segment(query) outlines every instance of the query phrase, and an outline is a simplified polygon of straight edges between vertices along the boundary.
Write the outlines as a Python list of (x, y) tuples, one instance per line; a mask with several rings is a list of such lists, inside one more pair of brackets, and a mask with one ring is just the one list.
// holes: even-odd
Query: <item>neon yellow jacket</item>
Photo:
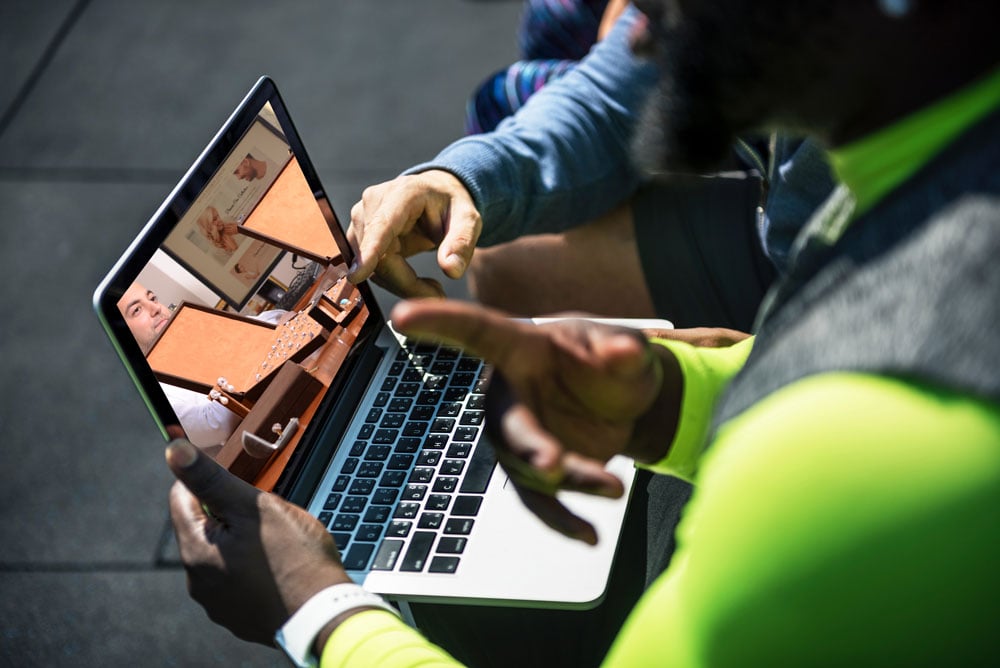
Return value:
[[(679, 548), (669, 568), (640, 600), (604, 662), (610, 666), (892, 665), (978, 665), (1000, 649), (994, 638), (1000, 605), (1000, 407), (903, 381), (856, 374), (823, 374), (789, 385), (723, 426), (709, 448), (702, 450), (714, 399), (748, 354), (752, 339), (728, 349), (700, 349), (675, 342), (664, 342), (679, 358), (686, 380), (680, 427), (668, 458), (654, 468), (694, 478), (698, 485), (679, 529)], [(333, 633), (322, 658), (322, 666), (454, 666), (454, 660), (388, 613), (370, 610), (351, 617)]]

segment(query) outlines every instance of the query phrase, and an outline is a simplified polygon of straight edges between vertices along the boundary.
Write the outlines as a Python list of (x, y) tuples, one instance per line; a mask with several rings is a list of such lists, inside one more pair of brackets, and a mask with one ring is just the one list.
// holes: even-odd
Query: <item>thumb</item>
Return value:
[(168, 466), (180, 482), (216, 517), (223, 519), (234, 514), (240, 514), (245, 508), (256, 508), (256, 498), (260, 492), (255, 488), (232, 474), (212, 459), (201, 452), (186, 440), (175, 440), (168, 445), (165, 455)]

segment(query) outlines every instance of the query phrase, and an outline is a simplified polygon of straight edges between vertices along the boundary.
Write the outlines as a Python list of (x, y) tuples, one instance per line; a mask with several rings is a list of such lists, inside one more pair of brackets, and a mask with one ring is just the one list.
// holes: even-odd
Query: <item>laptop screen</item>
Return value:
[[(254, 87), (95, 292), (95, 309), (163, 433), (167, 425), (180, 424), (192, 441), (244, 477), (253, 481), (268, 458), (267, 446), (275, 443), (287, 427), (286, 416), (295, 413), (303, 418), (296, 429), (304, 432), (351, 350), (383, 320), (366, 285), (353, 286), (344, 278), (352, 258), (350, 247), (271, 80), (264, 78)], [(246, 417), (250, 405), (275, 405), (248, 430), (258, 435), (261, 443), (232, 443), (235, 429)], [(258, 445), (259, 456), (247, 458)]]

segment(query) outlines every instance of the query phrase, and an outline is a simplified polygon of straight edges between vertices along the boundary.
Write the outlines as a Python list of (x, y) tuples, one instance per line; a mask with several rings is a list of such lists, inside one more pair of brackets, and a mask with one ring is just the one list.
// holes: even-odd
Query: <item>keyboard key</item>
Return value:
[(450, 493), (455, 491), (458, 486), (459, 479), (455, 477), (442, 476), (436, 479), (433, 484), (433, 492), (438, 493)]
[(402, 397), (415, 397), (420, 390), (420, 383), (407, 383), (400, 383), (396, 390), (396, 395)]
[(448, 447), (447, 454), (447, 458), (468, 458), (472, 450), (472, 444), (467, 442), (457, 442)]
[(426, 367), (430, 365), (434, 356), (430, 354), (414, 354), (411, 358), (411, 362), (413, 366), (420, 367)]
[(383, 475), (378, 484), (383, 487), (401, 487), (405, 481), (408, 473), (404, 470), (387, 470)]
[(470, 534), (474, 523), (474, 518), (454, 517), (448, 519), (445, 525), (444, 531), (446, 534), (459, 535), (466, 535)]
[(369, 478), (377, 478), (381, 474), (383, 465), (381, 462), (375, 461), (363, 461), (357, 471), (358, 477)]
[(461, 417), (460, 424), (466, 426), (481, 426), (483, 422), (485, 413), (482, 411), (470, 410), (463, 413)]
[(451, 514), (454, 516), (474, 516), (478, 514), (483, 498), (480, 496), (461, 495), (456, 498), (452, 508)]
[(488, 441), (484, 439), (478, 442), (469, 461), (469, 466), (460, 488), (460, 493), (485, 493), (495, 467), (496, 459), (494, 451)]
[(484, 394), (488, 386), (489, 380), (487, 377), (481, 377), (475, 384), (473, 388), (473, 392), (479, 394)]
[(413, 523), (408, 521), (400, 520), (394, 520), (387, 529), (386, 534), (388, 536), (400, 538), (404, 538), (409, 535)]
[(394, 518), (405, 519), (412, 519), (416, 518), (418, 513), (419, 513), (420, 507), (419, 503), (405, 502), (398, 505), (393, 515)]
[(435, 532), (415, 531), (401, 563), (400, 570), (406, 572), (418, 572), (423, 570), (426, 564), (426, 560), (429, 554), (436, 535)]
[(418, 523), (418, 528), (423, 529), (440, 529), (444, 521), (445, 513), (431, 512), (426, 512), (421, 514)]
[(431, 368), (431, 374), (447, 376), (453, 371), (455, 364), (450, 361), (440, 361), (433, 364)]
[(362, 425), (360, 429), (358, 434), (358, 438), (365, 439), (369, 439), (372, 435), (375, 429), (375, 425), (366, 423)]
[(456, 360), (460, 356), (461, 352), (458, 348), (448, 347), (440, 347), (437, 353), (437, 360)]
[(461, 474), (465, 465), (465, 461), (458, 459), (446, 459), (442, 464), (440, 469), (441, 475), (446, 475), (457, 476)]
[(318, 513), (317, 520), (325, 526), (328, 526), (333, 516), (333, 513), (328, 511)]
[(425, 422), (410, 421), (412, 422), (407, 422), (403, 430), (403, 435), (410, 437), (419, 437), (423, 436), (427, 429), (429, 423)]
[(349, 474), (353, 473), (356, 469), (358, 465), (360, 460), (357, 458), (349, 458), (345, 460), (345, 461), (341, 469), (341, 474)]
[(481, 365), (481, 359), (464, 356), (458, 362), (456, 368), (458, 371), (465, 372), (473, 372), (478, 371)]
[(462, 442), (474, 442), (478, 436), (479, 429), (476, 427), (458, 427), (453, 434), (453, 439)]
[(443, 449), (448, 443), (448, 435), (444, 434), (430, 434), (424, 441), (424, 448), (438, 450)]
[(436, 556), (432, 558), (429, 566), (428, 571), (432, 573), (456, 573), (460, 558), (452, 556)]
[(418, 452), (422, 443), (422, 439), (417, 437), (401, 437), (395, 445), (394, 452), (402, 454), (412, 454)]
[(339, 475), (336, 479), (332, 489), (332, 491), (337, 492), (342, 492), (346, 490), (349, 484), (351, 479), (349, 475)]
[(390, 506), (395, 503), (398, 495), (398, 490), (391, 487), (379, 487), (372, 496), (371, 501), (374, 504), (382, 506)]
[(335, 532), (331, 534), (339, 551), (342, 553), (345, 549), (350, 541), (350, 534), (342, 532)]
[(402, 550), (403, 544), (403, 540), (386, 539), (379, 546), (372, 564), (372, 570), (392, 570)]
[(388, 458), (392, 450), (390, 446), (386, 445), (371, 445), (368, 449), (365, 455), (365, 460), (376, 461), (383, 461)]
[(380, 418), (382, 413), (382, 409), (377, 407), (372, 407), (369, 411), (366, 417), (365, 421), (372, 423), (377, 423)]
[(439, 391), (433, 390), (425, 390), (420, 392), (416, 399), (416, 403), (419, 405), (429, 405), (434, 406), (438, 405), (443, 394)]
[(431, 426), (431, 433), (450, 433), (455, 425), (455, 419), (449, 418), (436, 418)]
[(358, 571), (365, 570), (370, 559), (374, 551), (375, 545), (372, 543), (355, 543), (347, 552), (343, 559), (343, 564), (345, 569)]
[[(328, 496), (324, 504), (323, 509), (329, 511), (336, 510), (339, 504), (343, 494), (337, 493), (332, 493), (328, 495)], [(320, 517), (322, 521), (322, 513)], [(324, 523), (328, 523), (329, 519), (328, 520)]]
[(394, 377), (386, 377), (383, 382), (380, 388), (381, 392), (391, 392), (395, 387), (397, 383), (397, 379)]
[(382, 530), (382, 525), (377, 524), (362, 523), (355, 535), (355, 540), (365, 542), (374, 542), (381, 538)]
[(444, 394), (445, 401), (462, 401), (468, 393), (467, 388), (457, 387), (449, 387)]
[(345, 499), (340, 511), (347, 513), (358, 513), (362, 512), (367, 504), (367, 498), (363, 496), (349, 496)]
[(463, 553), (465, 547), (468, 539), (460, 536), (442, 536), (439, 541), (436, 552), (446, 554), (459, 554)]
[(374, 433), (372, 440), (373, 444), (387, 445), (395, 443), (399, 434), (399, 429), (390, 429), (380, 428)]
[(470, 394), (466, 405), (468, 409), (481, 410), (485, 408), (485, 395), (481, 394)]
[(423, 385), (426, 390), (441, 390), (446, 386), (448, 378), (443, 375), (428, 375), (423, 381)]
[(429, 483), (433, 480), (435, 473), (435, 469), (427, 467), (417, 467), (412, 470), (409, 478), (409, 482), (414, 483)]
[(423, 372), (415, 368), (408, 368), (404, 373), (401, 380), (408, 382), (416, 382), (418, 383), (423, 381)]
[(437, 417), (449, 417), (453, 418), (458, 416), (462, 409), (462, 404), (459, 402), (443, 402), (438, 409)]
[(408, 398), (393, 398), (389, 405), (388, 411), (393, 412), (407, 412), (410, 410), (413, 400)]
[(363, 518), (363, 522), (370, 523), (385, 523), (389, 518), (391, 508), (386, 505), (372, 505), (367, 510)]
[(348, 491), (349, 494), (365, 496), (369, 495), (375, 487), (375, 481), (372, 479), (355, 479), (351, 484)]
[(379, 407), (385, 407), (388, 402), (390, 398), (390, 394), (387, 392), (378, 392), (373, 403), (374, 406)]
[(422, 501), (427, 492), (427, 486), (418, 484), (407, 484), (403, 490), (401, 498), (405, 501)]
[(345, 514), (341, 513), (336, 516), (331, 526), (331, 530), (337, 532), (352, 532), (357, 525), (360, 518), (359, 515), (351, 514)]
[(426, 421), (430, 421), (434, 414), (434, 406), (418, 405), (411, 410), (409, 416), (410, 420)]
[(473, 373), (457, 373), (452, 376), (450, 383), (450, 386), (467, 388), (475, 382), (477, 376)]
[(359, 457), (363, 455), (364, 451), (368, 444), (366, 440), (356, 440), (353, 445), (349, 453), (350, 457)]
[(408, 471), (412, 466), (414, 459), (414, 455), (402, 454), (393, 454), (390, 458), (387, 465), (390, 470), (397, 470)]
[(426, 509), (429, 511), (444, 511), (448, 509), (451, 500), (451, 496), (443, 494), (431, 494), (428, 498), (426, 505)]
[(432, 450), (426, 450), (421, 452), (417, 459), (417, 466), (427, 466), (436, 467), (439, 462), (440, 462), (442, 453), (440, 451)]
[(405, 414), (399, 413), (387, 413), (383, 419), (379, 426), (382, 428), (398, 429), (405, 423)]

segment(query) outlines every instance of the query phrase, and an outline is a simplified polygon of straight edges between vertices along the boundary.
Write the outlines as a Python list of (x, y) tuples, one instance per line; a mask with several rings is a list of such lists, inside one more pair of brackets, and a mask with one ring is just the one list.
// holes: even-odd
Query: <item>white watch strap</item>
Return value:
[(304, 668), (311, 668), (317, 665), (318, 659), (312, 652), (312, 646), (318, 634), (329, 621), (346, 611), (361, 607), (378, 607), (398, 615), (396, 610), (383, 599), (377, 595), (367, 591), (357, 584), (346, 583), (331, 586), (316, 593), (300, 607), (276, 633), (275, 641), (297, 667)]

